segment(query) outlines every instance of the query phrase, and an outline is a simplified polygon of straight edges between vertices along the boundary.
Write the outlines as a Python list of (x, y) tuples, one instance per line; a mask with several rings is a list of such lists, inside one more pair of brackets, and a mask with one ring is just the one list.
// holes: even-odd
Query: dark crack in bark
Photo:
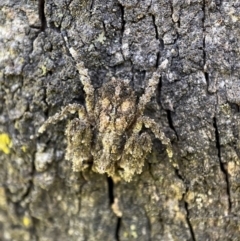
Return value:
[(109, 193), (108, 191), (109, 197), (109, 203), (111, 206), (114, 202), (114, 185), (113, 181), (111, 177), (107, 177), (108, 185), (108, 189)]
[(160, 50), (163, 50), (164, 46), (163, 40), (162, 42), (160, 38), (159, 40), (159, 35), (157, 26), (155, 22), (155, 17), (156, 16), (152, 15), (153, 27), (154, 25), (155, 32), (155, 36), (156, 38), (159, 42), (159, 51), (155, 54), (157, 55), (156, 64), (156, 69), (159, 65), (160, 59)]
[(220, 166), (220, 168), (225, 178), (226, 184), (226, 190), (228, 197), (228, 210), (229, 214), (231, 212), (232, 204), (231, 199), (230, 186), (228, 173), (223, 162), (222, 163), (221, 153), (221, 149), (220, 138), (217, 123), (217, 119), (215, 116), (213, 119), (213, 126), (215, 130), (216, 147), (218, 152), (219, 153), (217, 153)]
[[(176, 136), (177, 140), (179, 140), (179, 138), (176, 130), (173, 124), (172, 115), (170, 110), (164, 109), (166, 111), (168, 123), (169, 127), (172, 129)], [(158, 99), (158, 104), (161, 105), (161, 101), (160, 100), (161, 96), (162, 82), (162, 77), (160, 76), (158, 87), (158, 94), (157, 101)]]
[(95, 3), (95, 0), (92, 0), (91, 3), (90, 8), (90, 10), (91, 12)]
[(38, 8), (39, 18), (41, 22), (41, 28), (40, 26), (41, 31), (45, 31), (46, 27), (47, 27), (45, 13), (44, 9), (45, 5), (45, 0), (38, 0)]
[[(43, 87), (43, 101), (46, 106), (49, 107), (47, 100), (47, 88), (45, 87)], [(44, 110), (44, 114), (48, 117), (49, 117), (49, 108), (47, 108)]]
[(206, 59), (206, 30), (205, 26), (206, 10), (206, 4), (205, 0), (203, 0), (202, 5), (202, 10), (203, 14), (202, 21), (203, 37), (202, 49), (203, 53), (203, 70), (205, 77), (205, 78), (207, 85), (207, 91), (209, 88), (209, 73), (207, 72)]
[(173, 124), (172, 115), (170, 110), (166, 110), (168, 122), (169, 123), (169, 127), (173, 130), (177, 138), (178, 141), (179, 139), (179, 138), (176, 130)]
[(121, 33), (120, 40), (121, 48), (120, 50), (123, 58), (125, 61), (125, 59), (122, 49), (123, 37), (125, 29), (125, 26), (126, 22), (124, 18), (124, 12), (125, 14), (124, 6), (119, 3), (119, 5), (121, 13)]
[[(111, 177), (107, 177), (108, 188), (109, 200), (109, 204), (111, 207), (114, 203), (114, 183)], [(121, 217), (117, 217), (116, 228), (115, 233), (115, 237), (116, 241), (120, 241), (119, 234), (121, 223)]]
[(171, 11), (171, 15), (173, 15), (173, 4), (172, 0), (169, 0), (170, 7)]
[(157, 88), (157, 102), (160, 107), (161, 105), (161, 98), (162, 84), (162, 76), (160, 76), (159, 81)]
[[(190, 220), (190, 214), (188, 206), (188, 204), (185, 200), (185, 196), (188, 192), (189, 191), (187, 186), (186, 185), (185, 183), (186, 190), (184, 194), (182, 195), (183, 205), (185, 209), (186, 213), (186, 221), (188, 226), (192, 241), (196, 241), (194, 230), (192, 226), (192, 224)], [(178, 169), (174, 168), (175, 169), (175, 173), (178, 178), (184, 183), (186, 182), (184, 180), (184, 179), (181, 174), (180, 174)]]
[[(184, 206), (186, 211), (186, 219), (189, 229), (191, 235), (192, 241), (196, 241), (196, 240), (193, 228), (189, 217), (190, 216), (189, 213), (188, 204), (185, 200), (184, 202)], [(186, 195), (184, 195), (183, 200), (185, 196)]]
[(122, 26), (121, 30), (122, 36), (123, 38), (124, 29), (125, 31), (125, 26), (126, 22), (124, 18), (124, 12), (125, 14), (124, 6), (119, 3), (119, 5), (121, 13), (121, 20)]
[(106, 26), (103, 20), (102, 22), (104, 33), (105, 37), (107, 35)]
[(121, 218), (119, 217), (118, 216), (116, 229), (115, 236), (116, 240), (119, 241), (120, 241), (119, 230), (120, 232), (121, 222)]
[(155, 17), (153, 14), (152, 17), (153, 24), (155, 31), (156, 39), (159, 40), (159, 36), (157, 26), (155, 22)]
[(159, 40), (160, 44), (160, 49), (163, 50), (164, 50), (164, 43), (163, 39), (160, 38)]
[[(146, 241), (152, 241), (152, 236), (151, 238), (152, 234), (151, 236), (152, 231), (152, 227), (150, 219), (147, 213), (146, 208), (145, 211), (145, 215), (147, 219), (147, 223), (148, 227), (149, 237)], [(150, 172), (150, 174), (154, 181), (154, 178), (150, 170), (152, 169), (149, 169), (149, 174)], [(149, 168), (151, 167), (151, 164), (149, 164)]]
[(160, 60), (160, 51), (158, 51), (157, 54), (156, 64), (156, 68), (158, 68)]
[(204, 72), (205, 79), (207, 84), (207, 91), (209, 88), (209, 76), (208, 72)]

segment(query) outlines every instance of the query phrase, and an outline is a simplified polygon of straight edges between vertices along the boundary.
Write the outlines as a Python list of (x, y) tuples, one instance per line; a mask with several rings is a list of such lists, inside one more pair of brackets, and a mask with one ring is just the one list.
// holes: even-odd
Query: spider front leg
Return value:
[(159, 80), (161, 76), (161, 65), (153, 74), (151, 78), (150, 78), (146, 87), (145, 90), (144, 94), (140, 97), (138, 105), (138, 108), (141, 114), (143, 114), (144, 111), (147, 103), (149, 103), (152, 97), (153, 97), (159, 83)]
[(54, 125), (58, 122), (64, 119), (70, 114), (74, 114), (77, 112), (78, 112), (79, 118), (83, 119), (86, 118), (86, 113), (85, 109), (82, 105), (76, 104), (70, 104), (65, 107), (59, 112), (49, 118), (48, 119), (48, 120), (44, 122), (42, 126), (39, 128), (38, 133), (42, 133), (46, 131), (46, 129), (50, 124)]
[(67, 138), (67, 142), (66, 159), (72, 161), (73, 167), (72, 165), (73, 171), (74, 171), (78, 172), (83, 170), (88, 167), (92, 159), (91, 151), (92, 143), (92, 137), (93, 135), (91, 127), (89, 123), (85, 121), (76, 118), (68, 123), (65, 133)]
[(95, 103), (94, 96), (94, 91), (95, 91), (93, 86), (92, 86), (90, 77), (88, 73), (88, 69), (86, 68), (85, 67), (83, 62), (78, 62), (76, 68), (77, 66), (77, 69), (81, 78), (81, 83), (82, 81), (84, 91), (86, 95), (85, 99), (85, 103), (86, 109), (89, 114), (91, 117), (92, 120), (93, 116), (93, 115)]
[(127, 181), (131, 181), (131, 180), (135, 173), (141, 174), (144, 163), (147, 156), (152, 150), (152, 145), (153, 147), (152, 141), (150, 135), (146, 132), (141, 133), (143, 125), (147, 128), (151, 129), (156, 138), (158, 138), (162, 143), (162, 144), (166, 145), (166, 150), (169, 158), (172, 158), (172, 147), (170, 141), (161, 130), (161, 126), (152, 119), (148, 117), (140, 117), (136, 122), (133, 128), (133, 132), (132, 134), (125, 144), (122, 157), (119, 163), (119, 167), (123, 169), (119, 171), (121, 178)]
[(171, 159), (173, 155), (172, 147), (170, 139), (166, 137), (163, 131), (161, 130), (162, 128), (159, 124), (152, 119), (148, 117), (145, 116), (141, 118), (142, 122), (146, 128), (152, 129), (151, 130), (157, 139), (158, 138), (162, 143), (162, 144), (166, 145), (166, 150), (169, 158)]

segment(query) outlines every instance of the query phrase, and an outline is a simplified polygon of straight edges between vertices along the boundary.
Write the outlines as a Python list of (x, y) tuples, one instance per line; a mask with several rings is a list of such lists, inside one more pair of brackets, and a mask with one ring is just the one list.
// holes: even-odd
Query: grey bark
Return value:
[[(36, 240), (40, 241), (61, 240), (83, 241), (87, 240), (146, 241), (191, 240), (195, 241), (216, 240), (240, 240), (239, 227), (240, 119), (240, 51), (239, 47), (240, 29), (240, 4), (236, 1), (210, 0), (147, 0), (143, 1), (131, 0), (38, 0), (2, 0), (0, 6), (0, 173), (0, 241)], [(71, 162), (65, 160), (66, 142), (64, 132), (67, 120), (60, 122), (50, 128), (42, 135), (37, 134), (39, 127), (51, 116), (70, 103), (84, 104), (84, 93), (80, 77), (76, 67), (76, 60), (71, 53), (71, 48), (77, 52), (76, 58), (83, 62), (88, 71), (94, 88), (99, 88), (113, 77), (123, 80), (128, 79), (136, 94), (140, 97), (144, 91), (147, 81), (158, 66), (167, 60), (167, 65), (160, 78), (156, 98), (159, 108), (149, 104), (145, 114), (158, 120), (173, 145), (173, 157), (170, 162), (162, 142), (155, 140), (154, 150), (148, 158), (140, 175), (136, 174), (131, 182), (118, 181), (90, 170), (76, 173), (72, 171)]]

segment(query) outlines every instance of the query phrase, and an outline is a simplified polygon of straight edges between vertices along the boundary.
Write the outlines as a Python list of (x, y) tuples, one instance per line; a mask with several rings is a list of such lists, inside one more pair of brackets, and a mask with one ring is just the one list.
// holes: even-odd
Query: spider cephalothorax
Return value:
[(159, 70), (155, 72), (149, 81), (144, 93), (140, 98), (138, 102), (135, 93), (129, 85), (128, 81), (117, 80), (114, 78), (109, 82), (104, 84), (99, 90), (95, 91), (91, 84), (87, 71), (82, 64), (78, 64), (78, 69), (81, 76), (86, 96), (86, 102), (85, 106), (77, 104), (70, 104), (63, 108), (62, 111), (49, 118), (41, 127), (39, 132), (43, 132), (49, 124), (55, 124), (60, 120), (67, 117), (69, 113), (74, 113), (78, 112), (78, 117), (71, 120), (68, 124), (65, 132), (67, 137), (67, 144), (66, 159), (71, 160), (73, 164), (73, 171), (80, 171), (91, 165), (93, 170), (99, 173), (106, 173), (110, 176), (120, 175), (125, 181), (130, 181), (135, 173), (141, 173), (146, 157), (152, 151), (152, 139), (148, 132), (144, 131), (143, 126), (150, 129), (155, 136), (167, 147), (168, 154), (171, 158), (171, 144), (169, 140), (162, 131), (161, 126), (152, 119), (144, 115), (144, 110), (146, 105), (154, 94), (160, 77)]

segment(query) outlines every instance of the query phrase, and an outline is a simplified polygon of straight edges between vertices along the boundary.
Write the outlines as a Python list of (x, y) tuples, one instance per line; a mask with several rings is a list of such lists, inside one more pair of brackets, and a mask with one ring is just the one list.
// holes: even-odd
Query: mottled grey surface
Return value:
[[(44, 241), (59, 240), (84, 241), (107, 240), (126, 241), (191, 240), (195, 241), (216, 240), (239, 240), (240, 208), (239, 204), (240, 142), (240, 4), (236, 1), (210, 0), (148, 0), (144, 1), (130, 0), (38, 0), (2, 0), (0, 4), (0, 241)], [(147, 106), (145, 114), (160, 124), (173, 145), (173, 158), (169, 160), (163, 144), (155, 139), (154, 149), (148, 157), (141, 174), (136, 174), (130, 183), (86, 170), (77, 174), (72, 171), (71, 162), (65, 160), (66, 140), (64, 134), (65, 119), (38, 136), (38, 129), (49, 117), (60, 111), (62, 107), (72, 103), (85, 104), (85, 98), (81, 77), (77, 69), (77, 62), (83, 62), (96, 89), (114, 78), (128, 81), (138, 97), (143, 94), (148, 81), (158, 66), (164, 66), (155, 97)]]

